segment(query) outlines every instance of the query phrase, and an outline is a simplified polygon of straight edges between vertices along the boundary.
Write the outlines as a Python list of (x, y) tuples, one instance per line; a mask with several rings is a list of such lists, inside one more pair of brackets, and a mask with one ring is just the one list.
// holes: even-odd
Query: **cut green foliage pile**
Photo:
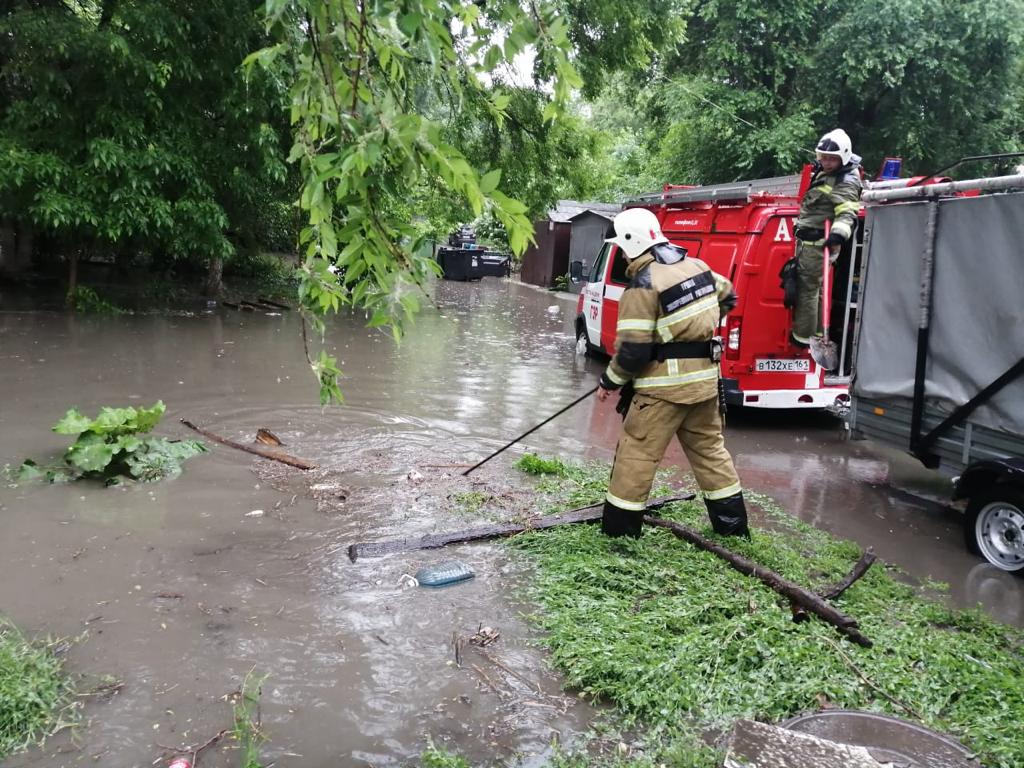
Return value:
[[(606, 538), (595, 525), (575, 525), (523, 535), (512, 541), (535, 560), (537, 571), (530, 592), (538, 607), (534, 620), (544, 628), (554, 664), (566, 674), (568, 687), (617, 706), (627, 727), (639, 727), (648, 735), (648, 759), (667, 762), (685, 752), (685, 765), (714, 765), (721, 757), (699, 747), (699, 734), (729, 728), (738, 717), (774, 722), (824, 706), (872, 710), (914, 720), (954, 736), (976, 752), (988, 768), (1018, 768), (1024, 764), (1024, 741), (1019, 735), (1024, 718), (1024, 632), (998, 624), (977, 611), (955, 611), (923, 597), (879, 563), (834, 603), (857, 621), (875, 646), (867, 650), (843, 640), (833, 627), (815, 619), (796, 625), (787, 602), (756, 580), (743, 576), (713, 555), (689, 546), (662, 529), (646, 528), (640, 540)], [(726, 539), (725, 546), (812, 590), (846, 576), (861, 552), (855, 544), (839, 541), (782, 513), (767, 500), (755, 499), (765, 513), (751, 541)], [(607, 476), (607, 465), (571, 466), (554, 461), (540, 484), (553, 510), (601, 500)], [(658, 512), (714, 538), (702, 502), (675, 503)]]
[(545, 459), (533, 454), (528, 453), (521, 457), (515, 464), (515, 467), (528, 474), (535, 475), (552, 475), (564, 477), (567, 476), (569, 469), (565, 464), (555, 459)]
[(44, 645), (29, 642), (13, 625), (0, 616), (0, 760), (39, 741), (57, 728), (68, 703), (69, 693), (62, 671), (62, 662)]
[(14, 473), (16, 481), (44, 478), (52, 483), (85, 478), (115, 484), (127, 480), (154, 481), (179, 474), (183, 461), (207, 450), (202, 443), (194, 440), (173, 441), (160, 437), (138, 437), (151, 431), (159, 422), (165, 411), (163, 402), (159, 401), (149, 408), (103, 408), (94, 420), (71, 408), (53, 428), (56, 433), (76, 436), (75, 442), (65, 451), (63, 466), (41, 466), (29, 459)]

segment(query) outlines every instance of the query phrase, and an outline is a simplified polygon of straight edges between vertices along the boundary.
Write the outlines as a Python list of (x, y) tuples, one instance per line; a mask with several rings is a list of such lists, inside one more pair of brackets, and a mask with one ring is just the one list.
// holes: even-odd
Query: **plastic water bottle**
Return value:
[(422, 568), (414, 575), (421, 586), (437, 587), (459, 582), (473, 578), (475, 573), (466, 565), (458, 561), (447, 561), (439, 564)]

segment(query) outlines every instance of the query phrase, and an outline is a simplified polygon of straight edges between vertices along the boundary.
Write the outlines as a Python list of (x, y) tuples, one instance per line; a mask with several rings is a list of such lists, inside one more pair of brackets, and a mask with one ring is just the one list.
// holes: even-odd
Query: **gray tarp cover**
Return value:
[[(931, 328), (925, 392), (930, 406), (947, 412), (965, 403), (1024, 356), (1024, 192), (940, 200), (935, 251)], [(929, 201), (872, 206), (868, 210), (867, 269), (860, 297), (862, 316), (853, 387), (854, 395), (880, 399), (913, 396), (921, 288), (922, 261)], [(971, 415), (970, 421), (1015, 434), (1024, 434), (1024, 380), (1018, 378)]]

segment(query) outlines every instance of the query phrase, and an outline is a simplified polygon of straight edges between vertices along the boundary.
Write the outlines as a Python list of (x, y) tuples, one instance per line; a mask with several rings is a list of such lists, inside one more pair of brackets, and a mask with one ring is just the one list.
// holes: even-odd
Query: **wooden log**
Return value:
[(818, 592), (823, 598), (832, 600), (837, 598), (843, 594), (848, 588), (865, 574), (877, 558), (870, 546), (861, 556), (849, 574), (841, 581), (831, 587), (818, 590)]
[(180, 419), (182, 424), (209, 439), (227, 446), (268, 459), (276, 461), (304, 470), (316, 469), (317, 465), (304, 459), (297, 458), (285, 453), (243, 444), (223, 437), (193, 424), (185, 419)]
[[(348, 547), (349, 559), (354, 562), (361, 557), (376, 557), (396, 552), (444, 547), (449, 544), (506, 537), (531, 530), (537, 530), (578, 523), (595, 521), (602, 516), (603, 502), (551, 516), (542, 517), (527, 525), (510, 523), (484, 526), (452, 533), (432, 534), (374, 543), (355, 543)], [(657, 498), (648, 503), (647, 510), (652, 511), (673, 502), (693, 500), (694, 493)]]
[(262, 297), (258, 297), (258, 302), (273, 308), (290, 311), (291, 307)]
[(740, 720), (734, 725), (724, 763), (724, 768), (885, 768), (892, 763), (881, 763), (873, 758), (866, 747), (839, 743), (808, 734), (787, 730), (780, 727), (748, 720)]
[(699, 548), (712, 553), (729, 563), (732, 567), (748, 576), (753, 576), (780, 594), (834, 626), (851, 640), (864, 647), (872, 647), (871, 641), (858, 631), (856, 620), (839, 611), (819, 596), (764, 567), (713, 542), (694, 531), (676, 522), (645, 516), (644, 520), (646, 524), (667, 529), (675, 535)]

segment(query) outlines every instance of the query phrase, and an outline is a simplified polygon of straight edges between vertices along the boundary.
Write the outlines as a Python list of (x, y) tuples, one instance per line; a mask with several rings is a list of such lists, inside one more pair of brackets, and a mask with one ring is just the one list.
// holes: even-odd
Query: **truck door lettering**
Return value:
[(778, 227), (774, 238), (774, 242), (791, 242), (792, 238), (789, 226), (789, 221), (785, 218), (780, 218)]

